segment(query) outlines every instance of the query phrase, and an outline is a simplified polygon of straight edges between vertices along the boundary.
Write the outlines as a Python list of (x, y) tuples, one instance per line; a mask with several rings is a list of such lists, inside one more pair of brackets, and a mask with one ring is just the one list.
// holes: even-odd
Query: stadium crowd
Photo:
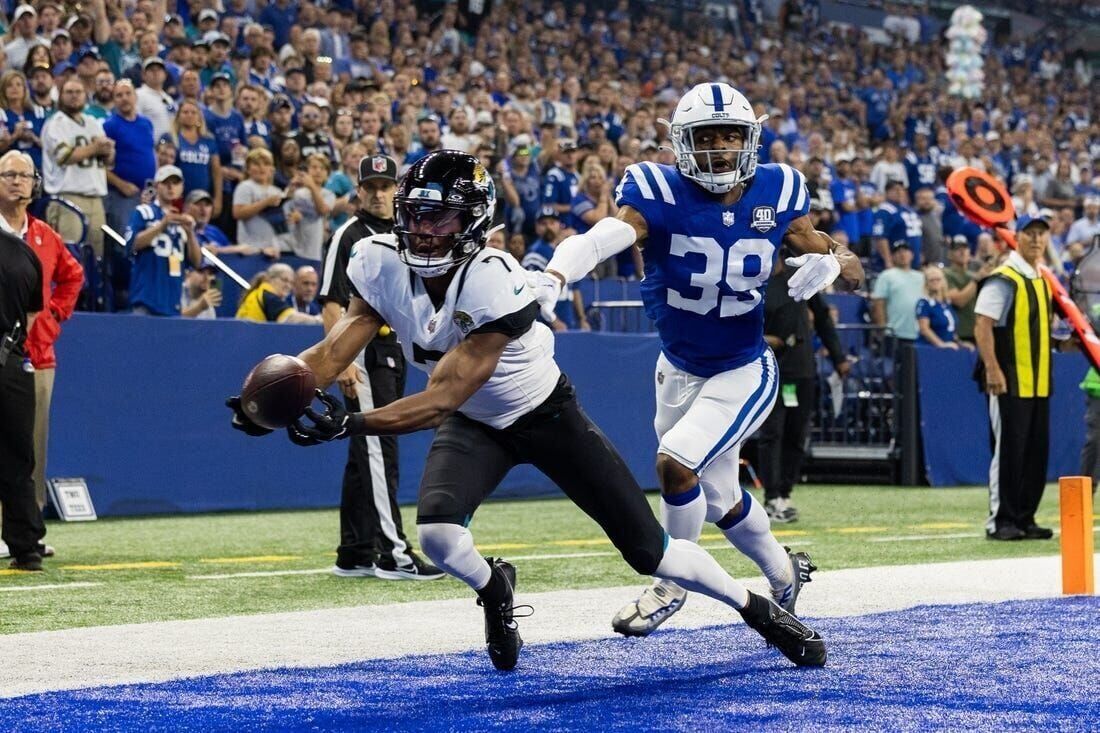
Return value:
[[(1023, 213), (1051, 209), (1053, 243), (1047, 262), (1066, 274), (1100, 228), (1100, 118), (1089, 69), (1078, 55), (1066, 55), (1059, 37), (998, 38), (985, 48), (985, 93), (975, 102), (948, 95), (943, 78), (947, 45), (925, 6), (887, 6), (891, 43), (875, 43), (859, 29), (821, 24), (816, 3), (787, 0), (773, 20), (756, 0), (736, 0), (715, 17), (644, 2), (577, 3), (468, 0), (452, 3), (367, 0), (296, 4), (293, 0), (95, 0), (75, 8), (46, 0), (10, 10), (0, 78), (0, 150), (21, 149), (42, 167), (45, 193), (74, 200), (88, 219), (87, 241), (103, 254), (102, 221), (124, 236), (130, 257), (149, 247), (158, 259), (132, 268), (131, 300), (154, 268), (178, 278), (184, 305), (166, 309), (135, 301), (146, 313), (211, 315), (216, 300), (206, 275), (185, 276), (191, 237), (219, 253), (274, 260), (286, 255), (316, 262), (327, 238), (353, 212), (357, 165), (364, 156), (382, 154), (396, 158), (401, 172), (432, 149), (455, 148), (478, 155), (497, 182), (503, 236), (494, 241), (535, 268), (562, 238), (616, 212), (614, 190), (628, 165), (641, 162), (674, 163), (664, 126), (682, 92), (701, 81), (729, 81), (766, 116), (759, 161), (788, 163), (806, 174), (817, 225), (856, 247), (874, 271), (902, 269), (872, 286), (873, 314), (900, 334), (944, 346), (966, 337), (964, 313), (958, 334), (936, 333), (937, 304), (972, 305), (974, 275), (989, 273), (998, 254), (992, 239), (960, 216), (946, 198), (945, 173), (960, 165), (976, 165), (1004, 179)], [(630, 250), (598, 275), (637, 278), (641, 258)], [(72, 212), (53, 205), (46, 216), (70, 241), (80, 237)], [(149, 246), (148, 227), (180, 232), (178, 246)], [(275, 271), (282, 293), (290, 299), (294, 277)], [(931, 263), (946, 267), (927, 283), (921, 268)], [(158, 190), (164, 176), (177, 178), (183, 190)], [(586, 326), (581, 306), (574, 325)]]

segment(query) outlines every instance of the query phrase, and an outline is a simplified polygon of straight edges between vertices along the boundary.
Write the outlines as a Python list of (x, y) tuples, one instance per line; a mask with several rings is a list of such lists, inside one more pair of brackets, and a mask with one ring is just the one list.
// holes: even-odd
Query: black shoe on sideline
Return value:
[(504, 598), (495, 602), (486, 601), (483, 597), (477, 600), (478, 605), (484, 608), (486, 642), (488, 654), (495, 668), (502, 671), (509, 671), (515, 668), (523, 642), (518, 630), (518, 625), (515, 621), (514, 591), (516, 582), (516, 572), (514, 566), (501, 559), (485, 558), (490, 565), (495, 579), (501, 582), (506, 590)]
[(1002, 526), (991, 532), (987, 531), (986, 535), (987, 539), (1003, 541), (1015, 541), (1024, 539), (1027, 535), (1024, 531), (1014, 526)]
[(391, 557), (380, 558), (375, 567), (374, 573), (375, 577), (390, 580), (406, 580), (423, 581), (436, 580), (445, 577), (445, 573), (434, 565), (425, 561), (411, 550), (407, 550), (406, 553), (412, 561), (405, 565), (397, 565)]
[(15, 558), (11, 562), (9, 566), (13, 570), (33, 572), (39, 572), (43, 571), (42, 557), (36, 552), (32, 552)]
[(760, 595), (750, 592), (748, 604), (740, 612), (746, 624), (759, 633), (767, 642), (769, 646), (773, 646), (797, 666), (809, 666), (820, 667), (826, 665), (827, 653), (824, 639), (820, 634), (770, 600)]
[(1024, 536), (1023, 539), (1033, 540), (1045, 540), (1053, 538), (1053, 529), (1041, 527), (1035, 524), (1031, 524), (1031, 525), (1023, 529)]

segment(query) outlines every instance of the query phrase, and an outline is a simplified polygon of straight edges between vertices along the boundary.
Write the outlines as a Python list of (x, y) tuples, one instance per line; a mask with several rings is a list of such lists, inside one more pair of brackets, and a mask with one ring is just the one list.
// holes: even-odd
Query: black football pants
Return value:
[(35, 396), (34, 385), (34, 374), (23, 371), (21, 354), (13, 353), (8, 356), (6, 365), (0, 368), (0, 506), (2, 513), (0, 536), (7, 545), (12, 556), (18, 559), (37, 550), (37, 546), (46, 533), (41, 512), (36, 499), (33, 475), (35, 462), (34, 449)]
[(568, 498), (599, 524), (630, 566), (640, 574), (653, 575), (663, 556), (666, 536), (629, 468), (599, 428), (582, 411), (564, 374), (554, 392), (543, 404), (507, 428), (495, 429), (455, 412), (438, 427), (427, 460), (419, 492), (417, 524), (446, 523), (467, 526), (479, 505), (489, 496), (514, 465), (531, 463), (561, 488)]
[(990, 516), (987, 522), (987, 530), (992, 531), (1008, 525), (1024, 529), (1035, 523), (1035, 516), (1045, 488), (1049, 454), (1049, 398), (1021, 398), (1007, 394), (988, 397), (993, 457), (990, 469)]
[[(354, 436), (349, 439), (349, 453), (343, 476), (340, 512), (340, 545), (337, 551), (339, 564), (346, 567), (376, 563), (404, 565), (410, 562), (407, 543), (397, 502), (398, 480), (398, 449), (396, 436)], [(403, 396), (406, 382), (406, 365), (398, 342), (377, 340), (366, 346), (362, 363), (356, 362), (365, 372), (366, 381), (358, 386), (356, 399), (344, 397), (349, 410), (359, 412), (387, 405)]]
[[(814, 405), (815, 384), (813, 379), (793, 380), (798, 405), (794, 407), (785, 407), (781, 396), (757, 434), (758, 462), (757, 468), (765, 488), (766, 500), (790, 497), (793, 486), (801, 479), (801, 466), (805, 456), (805, 447)], [(792, 382), (788, 380), (782, 380), (784, 385)]]

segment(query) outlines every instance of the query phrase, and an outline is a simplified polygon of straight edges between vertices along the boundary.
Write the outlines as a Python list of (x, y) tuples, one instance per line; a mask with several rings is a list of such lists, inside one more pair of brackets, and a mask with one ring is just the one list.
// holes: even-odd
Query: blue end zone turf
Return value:
[[(815, 622), (831, 644), (829, 666), (821, 670), (795, 669), (743, 625), (687, 631), (661, 631), (648, 639), (614, 639), (526, 647), (516, 673), (494, 673), (484, 652), (413, 657), (318, 669), (289, 669), (213, 676), (179, 681), (52, 693), (0, 701), (0, 730), (390, 730), (685, 730), (722, 731), (740, 727), (776, 730), (1087, 730), (1100, 722), (1100, 703), (1095, 692), (1100, 666), (1096, 643), (1100, 598), (1065, 599), (932, 607)], [(363, 629), (363, 633), (401, 633), (396, 629)]]

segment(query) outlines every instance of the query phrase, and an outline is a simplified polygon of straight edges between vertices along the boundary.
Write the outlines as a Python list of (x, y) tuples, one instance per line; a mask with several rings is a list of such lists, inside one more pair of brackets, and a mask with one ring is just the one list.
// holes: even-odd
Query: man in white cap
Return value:
[(134, 312), (146, 315), (167, 316), (180, 315), (184, 260), (197, 269), (202, 263), (202, 253), (195, 234), (195, 218), (180, 212), (183, 194), (183, 175), (181, 170), (173, 164), (159, 167), (155, 175), (156, 199), (148, 204), (139, 205), (132, 215), (125, 235), (127, 247), (134, 257), (131, 279), (130, 301)]
[(1094, 196), (1087, 196), (1083, 202), (1083, 216), (1072, 223), (1065, 240), (1067, 250), (1076, 245), (1083, 252), (1091, 243), (1094, 237), (1100, 233), (1100, 197)]
[(107, 170), (113, 167), (115, 156), (115, 143), (106, 135), (102, 121), (84, 113), (86, 95), (83, 83), (78, 78), (71, 78), (62, 85), (59, 100), (59, 110), (46, 121), (41, 136), (43, 155), (42, 173), (45, 192), (66, 199), (85, 214), (88, 228), (83, 232), (82, 222), (70, 209), (51, 202), (46, 211), (47, 222), (68, 242), (80, 242), (82, 233), (85, 241), (91, 244), (97, 256), (103, 256), (103, 233), (101, 228), (105, 221), (104, 199), (107, 194)]
[(21, 69), (24, 65), (30, 50), (34, 45), (48, 45), (48, 42), (37, 34), (38, 18), (37, 12), (34, 7), (28, 4), (22, 4), (16, 8), (12, 17), (12, 34), (14, 39), (6, 44), (4, 48), (7, 56), (8, 68), (15, 69)]

